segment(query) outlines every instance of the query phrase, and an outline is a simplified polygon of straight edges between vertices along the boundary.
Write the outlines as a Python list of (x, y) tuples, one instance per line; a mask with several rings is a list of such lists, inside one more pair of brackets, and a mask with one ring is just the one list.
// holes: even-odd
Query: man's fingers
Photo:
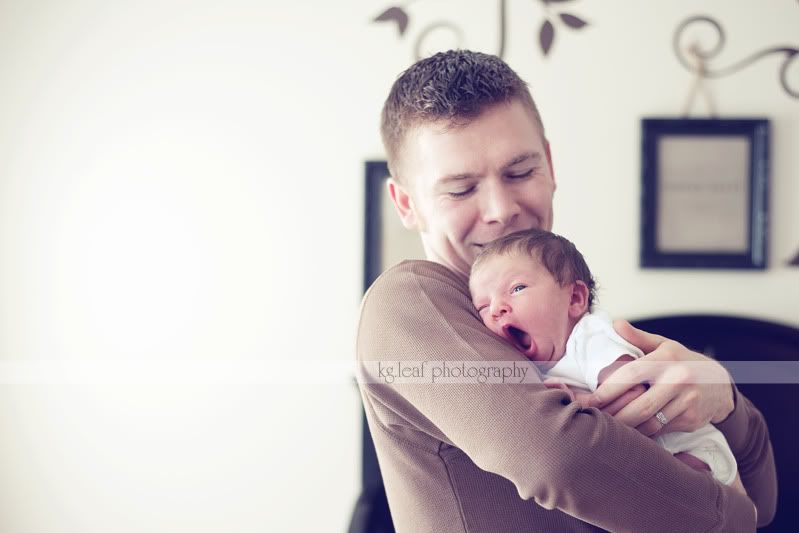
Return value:
[(652, 352), (667, 339), (659, 335), (649, 333), (634, 327), (628, 322), (624, 320), (615, 320), (613, 326), (616, 332), (623, 338), (646, 353)]
[(614, 416), (623, 408), (646, 391), (646, 386), (639, 384), (628, 390), (611, 402), (601, 410), (612, 416)]
[(591, 407), (590, 403), (592, 398), (593, 398), (592, 394), (588, 393), (579, 392), (575, 392), (574, 395), (575, 396), (574, 400), (582, 407)]
[[(641, 395), (619, 411), (615, 416), (615, 419), (631, 427), (637, 427), (651, 420), (668, 404), (671, 398), (667, 387), (653, 385), (646, 393)], [(659, 429), (659, 426), (653, 426), (654, 430)]]
[(639, 432), (648, 437), (653, 438), (658, 435), (663, 426), (653, 418), (646, 421), (635, 428)]
[(550, 377), (543, 379), (543, 384), (548, 388), (557, 389), (561, 388), (562, 383), (559, 379)]
[[(680, 407), (674, 400), (657, 411), (654, 416), (646, 420), (636, 428), (639, 432), (651, 438), (654, 438), (663, 434), (677, 431), (673, 426), (675, 420), (680, 419), (679, 411)], [(657, 416), (662, 413), (662, 419)], [(664, 420), (667, 422), (664, 424)]]
[(593, 393), (594, 398), (592, 406), (602, 408), (604, 408), (619, 398), (630, 389), (639, 385), (648, 380), (648, 376), (644, 374), (644, 370), (652, 370), (645, 364), (641, 365), (641, 360), (636, 360), (625, 365), (619, 368), (604, 381)]

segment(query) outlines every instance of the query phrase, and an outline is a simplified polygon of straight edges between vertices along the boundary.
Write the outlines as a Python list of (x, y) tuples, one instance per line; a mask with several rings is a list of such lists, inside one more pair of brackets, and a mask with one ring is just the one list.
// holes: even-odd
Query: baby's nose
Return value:
[(499, 302), (491, 306), (492, 308), (491, 313), (494, 318), (499, 318), (505, 315), (510, 312), (509, 306), (503, 302)]

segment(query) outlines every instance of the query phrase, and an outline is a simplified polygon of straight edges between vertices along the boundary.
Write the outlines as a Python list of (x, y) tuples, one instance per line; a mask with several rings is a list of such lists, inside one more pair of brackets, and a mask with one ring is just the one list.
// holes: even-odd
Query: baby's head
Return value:
[(583, 256), (569, 240), (545, 230), (533, 229), (514, 233), (487, 244), (476, 259), (471, 269), (470, 288), (473, 302), (486, 326), (498, 335), (506, 339), (532, 360), (544, 363), (544, 369), (551, 366), (565, 354), (566, 342), (574, 326), (585, 313), (591, 311), (595, 295), (595, 283)]

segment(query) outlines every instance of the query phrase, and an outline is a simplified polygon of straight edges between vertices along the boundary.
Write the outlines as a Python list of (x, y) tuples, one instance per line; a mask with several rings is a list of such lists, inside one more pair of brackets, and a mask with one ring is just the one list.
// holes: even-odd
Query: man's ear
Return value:
[(391, 198), (392, 202), (403, 225), (406, 229), (413, 230), (417, 229), (417, 222), (413, 200), (405, 188), (392, 178), (388, 178), (387, 183), (388, 191)]
[(549, 166), (554, 185), (556, 190), (557, 187), (557, 182), (555, 178), (555, 174), (554, 167), (552, 160), (551, 149), (549, 141), (545, 141), (545, 151), (547, 162)]
[(580, 318), (588, 309), (588, 305), (589, 289), (583, 281), (577, 280), (572, 285), (572, 292), (569, 307), (569, 317), (575, 319)]

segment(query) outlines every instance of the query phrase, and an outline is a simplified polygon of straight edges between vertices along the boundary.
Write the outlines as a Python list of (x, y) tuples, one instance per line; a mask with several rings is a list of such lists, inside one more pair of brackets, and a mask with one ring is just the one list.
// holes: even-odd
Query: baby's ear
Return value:
[(570, 318), (580, 318), (588, 309), (588, 305), (589, 289), (583, 281), (577, 280), (572, 285), (572, 290), (569, 308), (569, 314)]

